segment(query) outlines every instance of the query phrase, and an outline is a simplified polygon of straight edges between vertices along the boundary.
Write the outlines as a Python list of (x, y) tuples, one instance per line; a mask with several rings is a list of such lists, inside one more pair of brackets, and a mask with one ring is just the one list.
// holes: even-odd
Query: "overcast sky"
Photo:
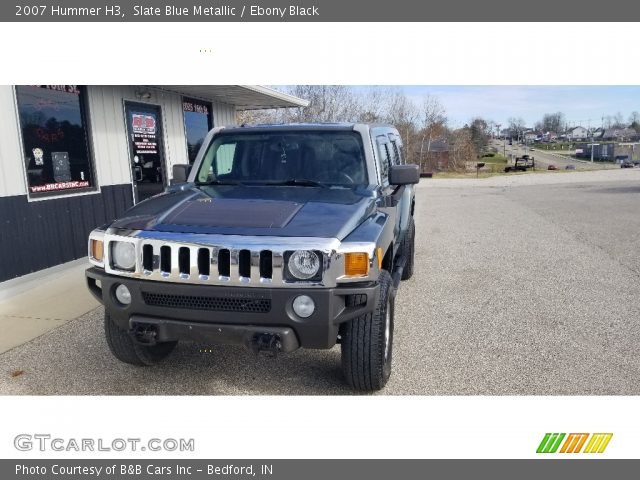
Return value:
[(587, 127), (590, 119), (591, 126), (601, 126), (602, 116), (611, 115), (621, 112), (626, 120), (632, 111), (640, 111), (640, 86), (400, 86), (402, 90), (419, 104), (423, 95), (427, 93), (436, 96), (444, 104), (451, 127), (461, 126), (474, 116), (478, 116), (501, 123), (505, 126), (509, 117), (522, 117), (528, 126), (532, 126), (537, 121), (541, 119), (544, 113), (563, 112), (567, 121), (574, 125), (582, 125)]

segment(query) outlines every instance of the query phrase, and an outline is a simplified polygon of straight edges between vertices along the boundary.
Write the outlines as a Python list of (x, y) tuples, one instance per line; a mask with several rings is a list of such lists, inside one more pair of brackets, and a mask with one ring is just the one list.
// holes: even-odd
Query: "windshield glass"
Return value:
[(354, 132), (338, 131), (311, 131), (307, 132), (271, 132), (230, 134), (220, 133), (208, 147), (196, 176), (196, 183), (202, 184), (219, 183), (234, 183), (266, 185), (319, 186), (338, 186), (353, 187), (367, 184), (366, 166), (360, 136)]

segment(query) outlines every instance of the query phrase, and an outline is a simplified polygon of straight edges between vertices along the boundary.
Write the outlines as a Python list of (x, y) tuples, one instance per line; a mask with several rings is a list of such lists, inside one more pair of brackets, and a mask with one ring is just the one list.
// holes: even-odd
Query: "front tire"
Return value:
[(142, 345), (136, 342), (132, 336), (113, 322), (108, 313), (105, 313), (104, 322), (106, 340), (110, 350), (115, 357), (122, 362), (138, 366), (149, 366), (157, 364), (168, 356), (173, 350), (178, 342), (177, 341), (157, 343), (151, 346)]
[(394, 303), (392, 293), (392, 280), (388, 271), (382, 270), (379, 278), (380, 292), (375, 311), (355, 318), (343, 324), (340, 331), (341, 339), (341, 353), (343, 374), (351, 387), (360, 391), (374, 391), (382, 389), (389, 379), (391, 372), (394, 318)]
[(405, 239), (403, 243), (403, 254), (406, 258), (405, 264), (401, 278), (401, 280), (407, 280), (411, 278), (413, 274), (414, 268), (415, 246), (415, 223), (413, 217), (411, 217), (410, 220)]

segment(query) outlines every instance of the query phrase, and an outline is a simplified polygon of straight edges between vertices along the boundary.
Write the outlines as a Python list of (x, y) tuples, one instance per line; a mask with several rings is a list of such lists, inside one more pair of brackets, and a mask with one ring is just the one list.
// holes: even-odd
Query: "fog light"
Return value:
[(294, 299), (293, 304), (293, 309), (296, 314), (297, 315), (302, 318), (306, 318), (312, 315), (315, 309), (315, 305), (313, 299), (306, 295), (300, 295)]
[(129, 305), (131, 302), (131, 294), (129, 290), (125, 285), (121, 284), (116, 288), (115, 293), (116, 298), (121, 304), (125, 305)]

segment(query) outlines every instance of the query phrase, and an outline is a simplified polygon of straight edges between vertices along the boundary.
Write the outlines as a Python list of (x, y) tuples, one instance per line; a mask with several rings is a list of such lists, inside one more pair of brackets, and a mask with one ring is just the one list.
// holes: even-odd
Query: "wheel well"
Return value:
[(392, 271), (393, 261), (393, 254), (394, 246), (392, 242), (388, 247), (383, 258), (382, 263), (382, 269), (386, 270), (386, 271), (390, 272)]

